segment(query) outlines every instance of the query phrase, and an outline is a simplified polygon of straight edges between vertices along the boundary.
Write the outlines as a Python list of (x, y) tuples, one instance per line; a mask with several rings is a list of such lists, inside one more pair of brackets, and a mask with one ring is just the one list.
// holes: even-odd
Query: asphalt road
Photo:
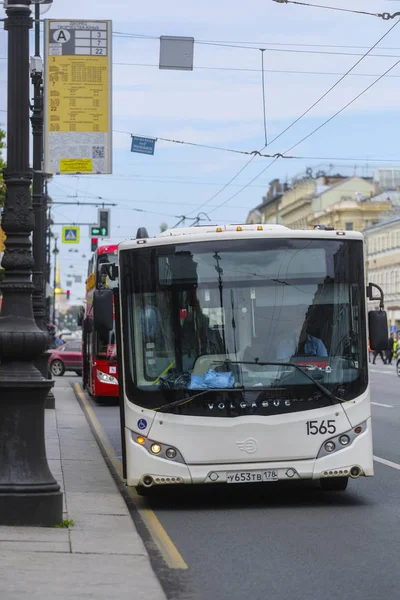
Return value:
[[(232, 600), (290, 600), (309, 599), (396, 600), (400, 597), (400, 392), (400, 381), (395, 372), (395, 366), (383, 366), (378, 359), (371, 374), (372, 386), (375, 478), (351, 481), (345, 493), (323, 493), (313, 486), (283, 487), (279, 484), (258, 487), (248, 486), (234, 490), (209, 487), (205, 489), (193, 488), (184, 493), (164, 494), (156, 499), (147, 500), (190, 569), (182, 572), (185, 591), (181, 593), (175, 579), (171, 587), (164, 583), (169, 598)], [(92, 404), (96, 414), (116, 450), (120, 453), (118, 410), (116, 406), (97, 406)]]

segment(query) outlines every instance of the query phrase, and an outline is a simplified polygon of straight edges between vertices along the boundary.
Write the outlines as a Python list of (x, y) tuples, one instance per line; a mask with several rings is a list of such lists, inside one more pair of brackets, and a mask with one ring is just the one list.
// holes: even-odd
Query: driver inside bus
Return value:
[(290, 361), (290, 358), (294, 356), (317, 356), (324, 357), (328, 356), (328, 352), (324, 344), (320, 338), (313, 336), (308, 333), (309, 321), (308, 315), (306, 317), (299, 334), (295, 331), (285, 338), (281, 340), (278, 344), (276, 356), (277, 360)]

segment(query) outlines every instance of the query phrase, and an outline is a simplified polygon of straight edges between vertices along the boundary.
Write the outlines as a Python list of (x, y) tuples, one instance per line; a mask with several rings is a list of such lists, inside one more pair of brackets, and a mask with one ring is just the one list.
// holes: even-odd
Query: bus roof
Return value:
[(94, 253), (96, 255), (108, 254), (112, 253), (116, 253), (118, 249), (118, 244), (109, 244), (111, 245), (106, 245), (98, 246), (98, 247)]
[(193, 242), (193, 243), (221, 239), (232, 240), (239, 239), (275, 238), (298, 239), (336, 239), (340, 238), (358, 240), (364, 240), (362, 233), (354, 231), (335, 230), (331, 228), (324, 228), (322, 225), (315, 229), (294, 230), (282, 225), (274, 224), (249, 224), (235, 225), (209, 225), (171, 229), (161, 233), (153, 237), (134, 239), (120, 243), (118, 247), (121, 250), (137, 247), (138, 244), (143, 245), (154, 245), (158, 246), (173, 243), (174, 244)]

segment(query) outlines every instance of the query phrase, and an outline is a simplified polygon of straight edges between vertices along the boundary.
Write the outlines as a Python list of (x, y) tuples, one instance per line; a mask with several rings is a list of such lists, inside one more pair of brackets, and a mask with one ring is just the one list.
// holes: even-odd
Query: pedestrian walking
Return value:
[(387, 362), (384, 355), (382, 350), (378, 351), (373, 351), (373, 360), (372, 364), (375, 365), (376, 363), (376, 357), (379, 355), (382, 360), (383, 364), (387, 364)]
[(388, 342), (388, 348), (386, 352), (387, 362), (388, 364), (392, 364), (392, 361), (394, 353), (394, 348), (395, 334), (391, 332)]

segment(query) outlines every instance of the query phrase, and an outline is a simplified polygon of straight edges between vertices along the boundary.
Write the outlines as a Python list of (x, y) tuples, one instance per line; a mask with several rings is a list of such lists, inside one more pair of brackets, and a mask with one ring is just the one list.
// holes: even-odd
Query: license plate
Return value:
[(236, 471), (227, 473), (227, 483), (260, 483), (268, 481), (278, 481), (278, 472), (275, 470), (261, 470), (259, 471)]

